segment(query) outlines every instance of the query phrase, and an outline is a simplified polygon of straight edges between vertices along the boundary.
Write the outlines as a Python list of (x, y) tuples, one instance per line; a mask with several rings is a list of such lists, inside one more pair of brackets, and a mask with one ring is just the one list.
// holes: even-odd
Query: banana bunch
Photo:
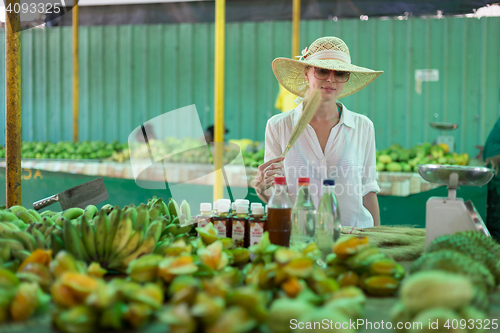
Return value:
[(36, 249), (47, 249), (51, 247), (51, 236), (56, 232), (58, 228), (55, 222), (48, 216), (42, 216), (32, 209), (28, 210), (21, 206), (14, 206), (7, 210), (0, 211), (0, 258), (3, 263), (7, 263), (13, 260), (23, 261), (30, 253)]
[[(62, 223), (62, 237), (53, 234), (52, 247), (54, 254), (63, 249), (69, 252), (79, 260), (89, 263), (94, 261), (99, 263), (103, 267), (121, 271), (125, 271), (131, 261), (143, 255), (148, 254), (154, 251), (161, 236), (169, 234), (172, 228), (165, 231), (167, 227), (173, 224), (179, 225), (179, 216), (184, 220), (191, 217), (189, 205), (183, 202), (180, 208), (172, 198), (168, 205), (160, 198), (153, 197), (147, 204), (142, 204), (137, 207), (133, 205), (127, 206), (122, 209), (118, 206), (112, 207), (108, 205), (104, 206), (95, 216), (91, 217), (95, 210), (88, 207), (75, 220), (73, 216), (62, 214), (58, 218)], [(191, 232), (192, 226), (181, 228), (183, 232)]]

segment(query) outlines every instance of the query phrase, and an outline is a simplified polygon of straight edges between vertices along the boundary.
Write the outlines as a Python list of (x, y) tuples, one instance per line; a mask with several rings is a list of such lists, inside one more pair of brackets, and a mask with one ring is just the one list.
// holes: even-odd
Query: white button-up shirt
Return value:
[[(322, 193), (322, 179), (335, 179), (335, 192), (338, 202), (342, 225), (358, 227), (374, 227), (373, 217), (363, 205), (363, 196), (371, 192), (379, 193), (380, 189), (376, 181), (376, 155), (374, 127), (372, 122), (365, 116), (348, 110), (339, 102), (338, 105), (342, 111), (339, 123), (332, 128), (325, 149), (323, 153), (315, 131), (309, 124), (285, 158), (284, 167), (288, 190), (292, 204), (295, 200), (299, 177), (309, 177), (311, 196), (317, 209)], [(281, 155), (287, 144), (293, 129), (303, 111), (302, 103), (293, 110), (273, 116), (267, 123), (265, 137), (265, 162)]]

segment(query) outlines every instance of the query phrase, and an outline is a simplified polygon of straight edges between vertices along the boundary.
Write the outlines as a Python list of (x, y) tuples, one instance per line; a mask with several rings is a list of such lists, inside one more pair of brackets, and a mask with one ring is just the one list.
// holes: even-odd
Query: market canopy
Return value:
[[(215, 18), (215, 1), (188, 1), (154, 0), (147, 1), (135, 0), (98, 0), (98, 5), (96, 0), (80, 0), (81, 11), (80, 24), (86, 25), (152, 24), (214, 22)], [(406, 0), (402, 1), (384, 0), (301, 0), (301, 18), (307, 20), (315, 19), (342, 18), (359, 18), (362, 14), (370, 17), (393, 16), (407, 15), (411, 16), (436, 15), (439, 11), (444, 15), (456, 15), (472, 13), (474, 10), (492, 3), (492, 1), (476, 0)], [(226, 22), (280, 20), (290, 20), (292, 16), (292, 0), (226, 0)], [(71, 25), (71, 16), (65, 15), (63, 19), (63, 25)]]

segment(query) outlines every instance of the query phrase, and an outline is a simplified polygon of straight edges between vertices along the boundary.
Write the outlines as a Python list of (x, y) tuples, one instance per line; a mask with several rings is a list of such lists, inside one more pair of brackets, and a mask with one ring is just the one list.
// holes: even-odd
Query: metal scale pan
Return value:
[(492, 178), (495, 170), (483, 167), (451, 166), (430, 164), (417, 166), (420, 176), (431, 183), (447, 184), (448, 188), (448, 197), (433, 197), (429, 198), (426, 204), (426, 247), (436, 238), (443, 235), (453, 234), (459, 231), (474, 230), (490, 235), (481, 217), (470, 200), (466, 202), (461, 198), (456, 198), (456, 191), (459, 186), (482, 186), (488, 183)]

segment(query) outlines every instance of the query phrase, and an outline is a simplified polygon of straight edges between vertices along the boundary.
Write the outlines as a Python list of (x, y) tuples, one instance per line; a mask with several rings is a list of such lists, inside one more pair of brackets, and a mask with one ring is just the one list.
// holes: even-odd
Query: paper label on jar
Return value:
[(236, 247), (243, 247), (244, 245), (244, 241), (245, 231), (244, 222), (242, 221), (233, 221), (232, 237), (233, 241), (233, 245)]
[(260, 223), (251, 223), (250, 226), (250, 246), (254, 245), (259, 243), (263, 235), (264, 229), (264, 223), (262, 222)]
[(197, 223), (197, 227), (200, 228), (201, 228), (205, 227), (208, 223), (208, 219), (203, 218), (199, 218)]
[(218, 238), (225, 238), (226, 236), (226, 221), (223, 221), (219, 220), (214, 222), (216, 223), (215, 227), (218, 231)]

